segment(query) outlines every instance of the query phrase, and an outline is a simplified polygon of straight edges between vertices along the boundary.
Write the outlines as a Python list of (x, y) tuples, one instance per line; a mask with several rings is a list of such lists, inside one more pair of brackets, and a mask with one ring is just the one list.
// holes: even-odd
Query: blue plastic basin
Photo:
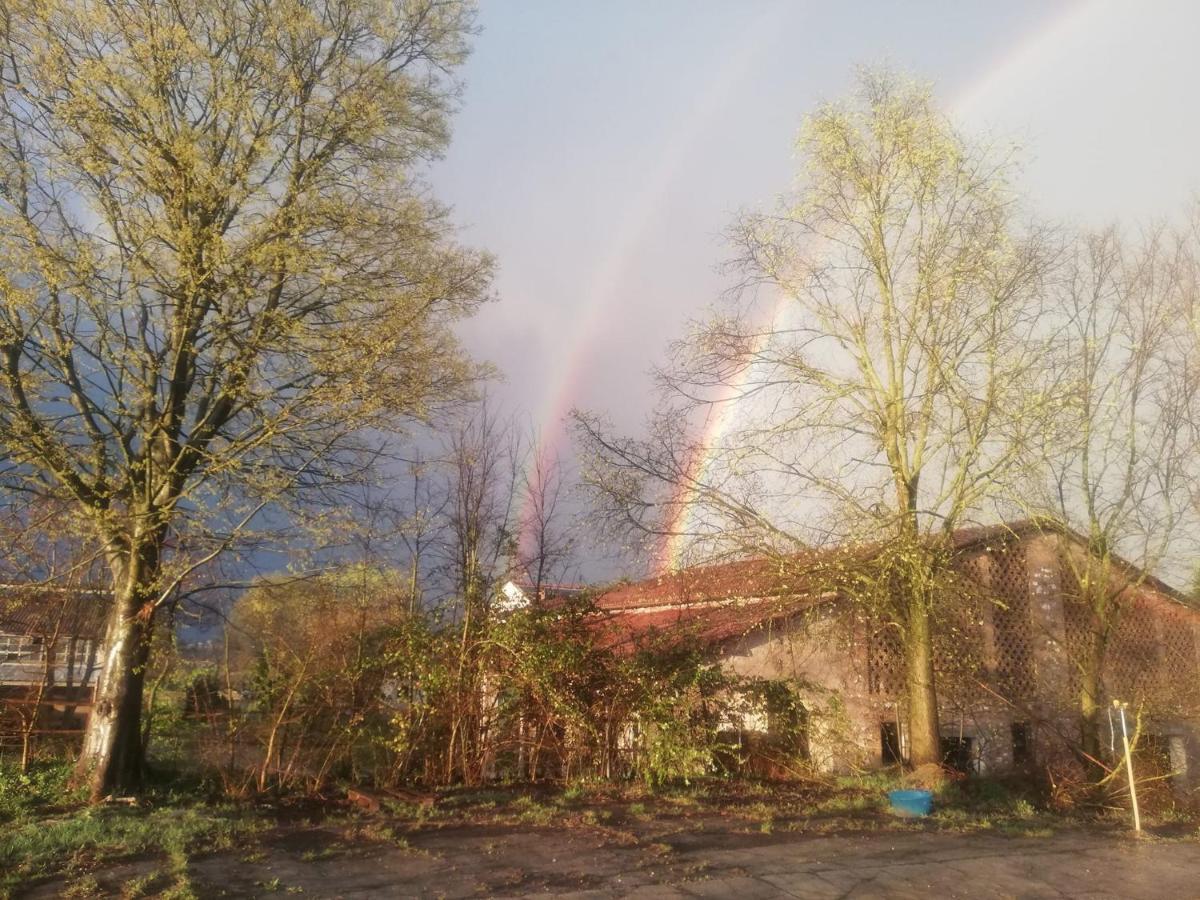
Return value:
[(932, 814), (933, 802), (933, 796), (931, 791), (916, 789), (908, 789), (906, 790), (894, 790), (888, 793), (889, 802), (893, 811), (899, 814), (909, 816), (926, 816)]

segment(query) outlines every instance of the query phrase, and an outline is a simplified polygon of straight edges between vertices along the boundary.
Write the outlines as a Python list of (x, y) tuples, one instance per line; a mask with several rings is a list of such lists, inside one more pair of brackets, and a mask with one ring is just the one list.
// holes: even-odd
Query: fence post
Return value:
[(1129, 785), (1135, 832), (1140, 833), (1141, 829), (1140, 818), (1130, 746), (1128, 737), (1125, 711), (1127, 704), (1114, 699), (1113, 704), (1119, 711), (1121, 724), (1127, 776)]

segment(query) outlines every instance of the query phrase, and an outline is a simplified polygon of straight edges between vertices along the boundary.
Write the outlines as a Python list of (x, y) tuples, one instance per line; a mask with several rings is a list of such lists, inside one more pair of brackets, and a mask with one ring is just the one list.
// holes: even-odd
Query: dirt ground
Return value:
[[(1178, 898), (1200, 897), (1200, 839), (1132, 836), (1072, 830), (1043, 836), (1016, 836), (983, 832), (866, 831), (856, 834), (751, 831), (692, 822), (658, 823), (639, 834), (623, 829), (516, 824), (482, 826), (438, 825), (394, 829), (376, 825), (370, 835), (349, 836), (343, 828), (319, 826), (279, 828), (251, 849), (194, 857), (188, 866), (191, 891), (199, 898), (296, 895), (315, 898), (510, 897), (542, 894), (561, 897), (730, 897), (745, 900), (762, 897), (840, 898), (855, 897), (1061, 897)], [(147, 896), (157, 892), (156, 860), (133, 860), (97, 871), (85, 892), (62, 881), (44, 883), (19, 896)]]

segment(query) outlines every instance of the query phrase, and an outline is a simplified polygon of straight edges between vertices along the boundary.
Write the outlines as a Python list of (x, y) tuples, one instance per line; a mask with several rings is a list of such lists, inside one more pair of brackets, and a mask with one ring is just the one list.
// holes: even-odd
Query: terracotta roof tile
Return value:
[[(606, 634), (602, 642), (609, 645), (634, 644), (636, 636), (659, 632), (676, 632), (712, 644), (742, 636), (767, 624), (790, 618), (828, 597), (814, 594), (812, 582), (804, 573), (820, 563), (871, 555), (878, 545), (862, 545), (851, 548), (837, 547), (815, 550), (784, 559), (746, 559), (670, 572), (638, 582), (617, 585), (599, 594), (594, 601), (599, 611), (597, 626)], [(1002, 542), (1021, 539), (1035, 533), (1058, 533), (1079, 544), (1087, 542), (1071, 529), (1038, 520), (1027, 520), (958, 529), (949, 537), (954, 550), (960, 553)], [(1145, 584), (1157, 594), (1195, 610), (1188, 599), (1153, 576), (1145, 576)], [(1136, 568), (1121, 561), (1128, 569)]]

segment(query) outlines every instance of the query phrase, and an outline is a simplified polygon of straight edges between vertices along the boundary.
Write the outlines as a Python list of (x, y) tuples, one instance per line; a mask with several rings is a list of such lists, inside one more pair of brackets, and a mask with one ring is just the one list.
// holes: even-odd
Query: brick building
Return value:
[[(807, 711), (803, 744), (814, 765), (829, 770), (886, 764), (904, 758), (907, 744), (902, 657), (897, 635), (837, 593), (805, 590), (802, 577), (782, 571), (778, 564), (749, 560), (695, 568), (608, 590), (596, 600), (612, 634), (631, 635), (658, 628), (690, 633), (710, 645), (723, 668), (742, 677), (783, 683)], [(1072, 579), (1087, 543), (1070, 531), (1021, 522), (960, 531), (952, 537), (957, 569), (978, 589), (966, 593), (954, 607), (941, 609), (935, 627), (940, 716), (944, 752), (949, 763), (975, 773), (999, 773), (1064, 757), (1079, 738), (1079, 667), (1089, 619)], [(1143, 713), (1142, 745), (1182, 786), (1200, 784), (1200, 608), (1158, 579), (1118, 562), (1125, 598), (1103, 671), (1104, 700), (1121, 699)], [(770, 733), (774, 727), (772, 709), (748, 708), (739, 727), (745, 731)]]

